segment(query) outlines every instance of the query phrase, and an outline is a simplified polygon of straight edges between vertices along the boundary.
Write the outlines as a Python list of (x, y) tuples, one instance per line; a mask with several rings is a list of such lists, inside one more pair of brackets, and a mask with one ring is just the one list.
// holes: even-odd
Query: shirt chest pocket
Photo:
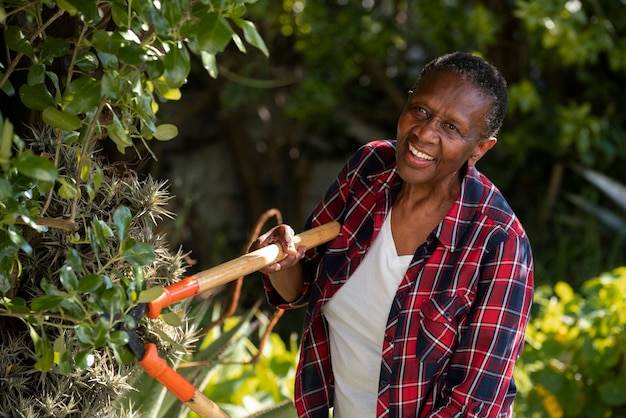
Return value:
[(419, 312), (419, 325), (416, 342), (416, 355), (419, 361), (423, 363), (429, 368), (438, 369), (453, 353), (458, 343), (459, 326), (471, 308), (471, 300), (465, 295), (452, 295), (450, 296), (441, 296), (425, 301)]

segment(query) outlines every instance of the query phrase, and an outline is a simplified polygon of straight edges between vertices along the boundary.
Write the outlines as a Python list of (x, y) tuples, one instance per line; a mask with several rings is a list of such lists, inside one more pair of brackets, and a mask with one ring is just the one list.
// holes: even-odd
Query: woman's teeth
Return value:
[(418, 150), (411, 145), (409, 143), (409, 151), (415, 156), (419, 158), (432, 161), (435, 158)]

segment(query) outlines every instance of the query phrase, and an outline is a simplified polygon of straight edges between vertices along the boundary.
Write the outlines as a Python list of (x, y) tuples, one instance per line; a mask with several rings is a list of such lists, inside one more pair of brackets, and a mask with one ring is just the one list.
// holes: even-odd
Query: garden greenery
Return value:
[[(183, 254), (170, 252), (163, 236), (154, 232), (160, 218), (171, 215), (164, 207), (169, 198), (165, 182), (139, 178), (130, 168), (107, 161), (100, 151), (111, 140), (122, 155), (129, 147), (139, 154), (153, 154), (149, 141), (167, 141), (177, 136), (177, 126), (158, 123), (159, 102), (179, 99), (190, 70), (193, 55), (213, 78), (218, 74), (216, 55), (232, 42), (244, 54), (248, 45), (269, 53), (253, 23), (245, 19), (246, 1), (171, 0), (162, 1), (11, 0), (0, 3), (0, 16), (6, 53), (0, 73), (0, 90), (28, 110), (29, 127), (17, 126), (8, 119), (0, 118), (0, 304), (2, 352), (0, 403), (4, 414), (18, 413), (30, 416), (111, 416), (114, 398), (129, 389), (127, 378), (135, 369), (134, 358), (125, 345), (129, 335), (115, 327), (120, 323), (136, 326), (128, 313), (137, 304), (157, 298), (161, 286), (177, 280), (185, 269)], [(154, 326), (142, 325), (138, 331), (147, 339), (155, 340), (166, 354), (184, 353), (193, 341), (193, 329), (180, 330), (182, 312), (165, 312)], [(33, 373), (46, 372), (36, 379)], [(30, 335), (30, 345), (23, 337)]]

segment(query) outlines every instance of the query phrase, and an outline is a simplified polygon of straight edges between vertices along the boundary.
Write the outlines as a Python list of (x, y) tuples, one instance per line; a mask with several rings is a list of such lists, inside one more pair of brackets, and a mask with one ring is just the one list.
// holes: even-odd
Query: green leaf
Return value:
[(147, 59), (146, 51), (139, 45), (134, 43), (127, 43), (127, 44), (119, 48), (117, 55), (120, 60), (126, 64), (136, 66), (144, 64)]
[(40, 56), (41, 64), (51, 64), (54, 58), (64, 56), (67, 54), (70, 48), (70, 41), (65, 39), (52, 37), (47, 37), (45, 38)]
[(75, 329), (76, 334), (79, 341), (80, 342), (85, 345), (91, 345), (93, 340), (93, 331), (90, 325), (85, 323), (81, 323), (76, 326)]
[(64, 199), (72, 199), (77, 195), (78, 191), (78, 189), (73, 185), (64, 180), (60, 179), (61, 185), (59, 189), (59, 196)]
[(147, 303), (157, 299), (162, 293), (163, 295), (163, 288), (156, 286), (155, 286), (140, 292), (139, 297), (138, 295), (137, 303)]
[(162, 62), (155, 58), (147, 61), (146, 64), (146, 69), (148, 76), (150, 80), (156, 80), (163, 75), (164, 71), (164, 66)]
[(36, 156), (31, 153), (23, 153), (13, 160), (14, 166), (23, 174), (29, 177), (44, 181), (54, 182), (58, 176), (57, 170), (52, 162), (44, 158)]
[(185, 83), (191, 67), (189, 53), (185, 47), (171, 42), (169, 45), (170, 50), (162, 57), (163, 69), (164, 67), (163, 77), (169, 88), (179, 88)]
[(95, 291), (104, 285), (104, 278), (98, 274), (93, 273), (85, 276), (81, 277), (78, 284), (77, 291), (79, 293), (91, 292)]
[(128, 232), (132, 218), (132, 215), (129, 208), (125, 206), (119, 206), (115, 211), (113, 215), (113, 219), (116, 227), (117, 236), (120, 242), (124, 242), (128, 237)]
[[(2, 90), (7, 96), (12, 97), (15, 95), (15, 89), (10, 79), (7, 79), (3, 85), (2, 86)], [(0, 71), (0, 77), (4, 77), (4, 73)]]
[(215, 54), (211, 54), (202, 50), (201, 56), (203, 67), (208, 71), (209, 75), (213, 78), (217, 78), (218, 74), (218, 69)]
[(48, 107), (52, 107), (56, 106), (56, 102), (44, 84), (41, 83), (33, 85), (23, 84), (19, 90), (19, 95), (22, 102), (28, 108), (39, 111), (43, 110)]
[(234, 32), (226, 19), (221, 15), (217, 13), (208, 13), (201, 18), (197, 23), (199, 31), (190, 37), (190, 41), (195, 41), (200, 51), (205, 51), (214, 54), (221, 52), (224, 50), (232, 38)]
[(55, 352), (60, 353), (67, 351), (66, 350), (64, 337), (60, 336), (54, 341), (53, 346), (53, 348)]
[(118, 345), (119, 346), (127, 344), (129, 341), (129, 337), (126, 331), (120, 330), (114, 332), (110, 335), (109, 342), (110, 343), (114, 345)]
[(80, 256), (80, 254), (76, 249), (72, 248), (68, 252), (66, 256), (66, 263), (76, 272), (81, 272), (83, 268), (82, 260)]
[(178, 327), (182, 325), (182, 323), (181, 319), (177, 313), (173, 312), (169, 311), (171, 312), (161, 313), (160, 318), (167, 324), (174, 327)]
[(8, 301), (5, 305), (10, 312), (26, 313), (30, 311), (30, 310), (26, 304), (26, 300), (24, 298), (18, 297), (14, 297)]
[(103, 169), (96, 165), (95, 169), (95, 173), (93, 178), (94, 186), (96, 190), (100, 189), (102, 182), (104, 178), (104, 174)]
[(90, 77), (85, 76), (74, 80), (73, 80), (63, 94), (62, 103), (62, 107), (66, 112), (77, 115), (78, 114), (86, 113), (97, 105), (101, 96), (101, 82)]
[(51, 126), (56, 127), (62, 129), (66, 131), (73, 131), (79, 128), (81, 124), (81, 119), (77, 116), (69, 113), (62, 110), (57, 109), (54, 107), (48, 107), (43, 110), (42, 117), (45, 123)]
[(71, 16), (76, 16), (78, 9), (68, 0), (56, 0), (57, 4), (60, 8), (64, 10)]
[(85, 312), (81, 305), (75, 300), (71, 298), (64, 298), (61, 304), (61, 308), (59, 310), (65, 317), (76, 318), (82, 318), (85, 314)]
[(96, 323), (95, 327), (93, 331), (93, 343), (94, 347), (98, 348), (104, 346), (106, 343), (110, 328), (110, 324), (106, 317), (100, 317)]
[(178, 129), (176, 125), (170, 124), (160, 124), (154, 133), (154, 137), (158, 140), (162, 141), (166, 141), (170, 140), (174, 138), (178, 135)]
[(62, 302), (64, 298), (62, 296), (50, 295), (43, 295), (33, 300), (31, 304), (31, 308), (35, 311), (45, 312), (49, 311), (52, 312), (57, 311)]
[(132, 146), (132, 142), (117, 115), (113, 113), (113, 122), (106, 127), (109, 137), (116, 145), (118, 150), (123, 154), (125, 153), (125, 148), (131, 146)]
[(152, 107), (153, 98), (151, 94), (142, 94), (136, 98), (136, 109), (144, 125), (153, 131), (157, 129), (153, 121), (155, 117)]
[(107, 92), (108, 96), (114, 99), (118, 99), (124, 95), (123, 88), (124, 82), (120, 76), (119, 72), (114, 69), (106, 69), (103, 75), (102, 80), (102, 89)]
[(120, 34), (116, 32), (111, 32), (99, 30), (92, 35), (91, 42), (94, 47), (97, 50), (102, 53), (108, 53), (106, 54), (116, 55), (120, 47), (126, 42)]
[[(101, 297), (101, 302), (105, 311), (112, 315), (119, 313), (121, 313), (126, 301), (126, 297), (124, 292), (119, 286), (115, 286), (102, 292)], [(108, 321), (107, 326), (108, 328)]]
[[(12, 124), (9, 119), (3, 120), (0, 114), (0, 124), (2, 126), (0, 131), (2, 135), (0, 146), (0, 161), (3, 166), (8, 166), (8, 162), (12, 155), (12, 147), (14, 135), (14, 129)], [(12, 188), (8, 182), (8, 188), (4, 188), (3, 192), (10, 192)], [(1, 197), (4, 199), (4, 196)]]
[(269, 56), (269, 52), (266, 45), (264, 41), (258, 32), (255, 26), (252, 22), (235, 17), (233, 17), (233, 21), (244, 31), (244, 37), (247, 42), (252, 45), (259, 49), (267, 57)]
[(85, 369), (91, 366), (93, 362), (93, 358), (92, 349), (87, 349), (85, 350), (79, 351), (74, 358), (75, 362), (77, 368), (81, 369)]
[(9, 26), (7, 30), (4, 33), (4, 40), (6, 44), (10, 49), (14, 51), (19, 52), (31, 58), (33, 57), (33, 49), (30, 43), (23, 33), (19, 27), (15, 26)]
[(171, 27), (176, 27), (180, 23), (183, 13), (187, 12), (187, 8), (189, 7), (188, 1), (180, 0), (171, 0), (162, 3), (161, 6), (162, 15), (163, 15)]
[(35, 85), (44, 83), (45, 79), (46, 69), (44, 65), (40, 64), (31, 65), (28, 71), (27, 82), (30, 87)]
[(95, 26), (101, 19), (98, 9), (97, 3), (92, 0), (65, 0), (65, 2), (71, 4), (78, 13), (81, 18), (87, 25), (91, 26)]
[(17, 231), (12, 227), (7, 230), (10, 240), (21, 249), (28, 254), (32, 254), (32, 248), (30, 244), (25, 240), (21, 233)]
[(93, 224), (91, 228), (87, 228), (87, 237), (91, 247), (94, 253), (95, 259), (98, 259), (100, 255), (100, 244), (98, 239), (94, 231)]
[(154, 261), (156, 257), (153, 247), (149, 243), (137, 242), (136, 244), (124, 251), (124, 259), (134, 266), (143, 266), (148, 265)]
[(99, 67), (99, 62), (96, 54), (90, 51), (83, 51), (77, 55), (76, 59), (75, 64), (80, 70), (85, 71), (93, 70)]
[(42, 277), (40, 284), (41, 288), (43, 289), (46, 294), (51, 295), (62, 297), (63, 297), (63, 295), (55, 285), (51, 283), (49, 283), (47, 279), (43, 278)]
[(241, 4), (235, 4), (231, 9), (229, 16), (232, 18), (239, 18), (244, 15), (246, 11), (246, 7), (245, 5), (240, 3)]
[(56, 352), (55, 355), (55, 362), (58, 364), (60, 372), (68, 376), (72, 371), (72, 365), (71, 361), (70, 352), (69, 350), (66, 350), (59, 354), (58, 359), (56, 359)]
[[(117, 55), (108, 53), (101, 51), (97, 51), (97, 56), (100, 62), (105, 69), (109, 69), (114, 70), (118, 68), (119, 64), (119, 60)], [(105, 87), (102, 88), (106, 91), (108, 90)]]
[(60, 276), (61, 283), (68, 292), (73, 292), (77, 289), (78, 285), (78, 279), (75, 272), (73, 268), (69, 266), (65, 266), (61, 269)]
[(103, 221), (97, 219), (91, 223), (95, 238), (97, 242), (101, 249), (105, 249), (109, 247), (108, 246), (106, 239), (113, 236), (113, 233), (110, 227)]
[(54, 363), (54, 351), (46, 335), (42, 333), (41, 337), (35, 345), (37, 353), (39, 357), (39, 361), (36, 362), (34, 366), (37, 370), (44, 372), (49, 371), (53, 367)]
[(5, 178), (0, 178), (0, 200), (4, 200), (8, 198), (12, 195), (12, 186), (10, 182)]

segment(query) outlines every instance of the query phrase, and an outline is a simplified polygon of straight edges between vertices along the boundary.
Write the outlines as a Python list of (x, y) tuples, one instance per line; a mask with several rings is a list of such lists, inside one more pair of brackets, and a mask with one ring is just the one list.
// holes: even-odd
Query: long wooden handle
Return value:
[[(271, 264), (278, 262), (287, 257), (280, 245), (272, 244), (249, 253), (227, 262), (194, 275), (199, 284), (199, 291), (201, 292), (221, 285), (229, 282), (237, 278), (259, 270)], [(312, 248), (336, 238), (340, 229), (340, 224), (337, 222), (331, 222), (298, 234), (294, 238), (294, 243), (296, 247), (303, 245), (308, 248)]]
[[(239, 257), (186, 278), (163, 289), (163, 293), (156, 299), (148, 304), (148, 317), (153, 319), (158, 317), (162, 309), (174, 303), (195, 295), (206, 290), (222, 285), (241, 277), (259, 270), (273, 263), (283, 260), (287, 255), (279, 245), (272, 244)], [(341, 225), (337, 222), (331, 222), (298, 234), (294, 238), (295, 247), (302, 245), (311, 248), (330, 241), (338, 236)]]

